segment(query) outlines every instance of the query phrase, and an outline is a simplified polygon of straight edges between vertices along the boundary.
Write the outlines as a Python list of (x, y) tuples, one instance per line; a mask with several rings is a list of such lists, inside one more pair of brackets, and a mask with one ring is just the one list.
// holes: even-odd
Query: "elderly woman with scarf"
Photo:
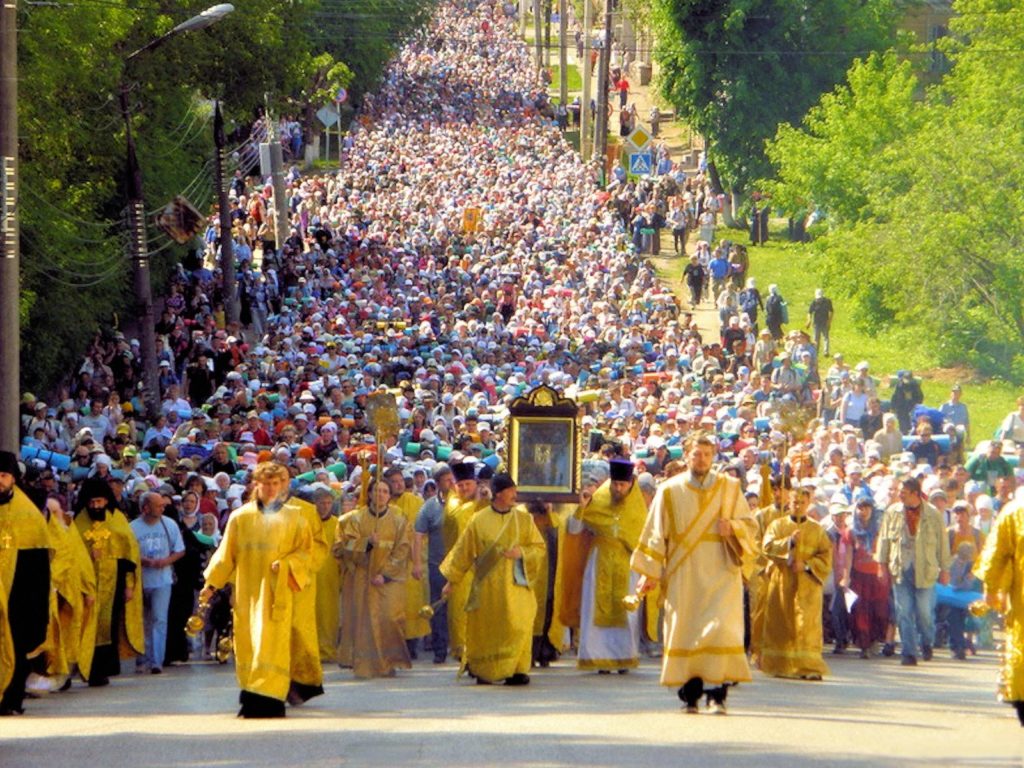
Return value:
[(869, 658), (874, 644), (885, 640), (890, 619), (889, 612), (889, 576), (887, 570), (874, 559), (875, 546), (882, 518), (882, 510), (876, 509), (870, 495), (864, 494), (855, 496), (853, 522), (853, 549), (850, 576), (850, 589), (857, 597), (850, 614), (850, 629), (854, 643), (860, 648), (860, 658)]

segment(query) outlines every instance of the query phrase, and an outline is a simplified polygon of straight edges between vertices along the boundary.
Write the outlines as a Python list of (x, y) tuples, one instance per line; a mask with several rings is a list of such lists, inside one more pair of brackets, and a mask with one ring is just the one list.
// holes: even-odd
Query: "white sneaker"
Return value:
[(710, 714), (723, 715), (727, 714), (725, 703), (711, 702), (708, 709)]
[(47, 695), (56, 688), (54, 681), (47, 677), (32, 672), (27, 678), (25, 688), (26, 695), (35, 698)]

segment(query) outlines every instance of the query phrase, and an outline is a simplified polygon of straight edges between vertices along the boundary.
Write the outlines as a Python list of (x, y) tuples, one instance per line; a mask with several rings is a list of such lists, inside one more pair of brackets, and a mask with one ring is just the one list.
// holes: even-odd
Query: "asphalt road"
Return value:
[(528, 688), (485, 687), (454, 679), (454, 666), (436, 667), (426, 661), (392, 679), (358, 681), (336, 667), (326, 672), (326, 694), (276, 721), (245, 721), (235, 718), (237, 693), (232, 667), (204, 664), (167, 669), (163, 676), (126, 674), (104, 689), (89, 690), (77, 683), (71, 691), (28, 703), (26, 716), (0, 719), (0, 767), (41, 766), (310, 766), (634, 766), (835, 766), (842, 768), (889, 766), (1023, 766), (1024, 734), (1009, 708), (993, 699), (996, 662), (992, 653), (961, 663), (939, 657), (914, 669), (900, 668), (897, 659), (828, 658), (834, 674), (820, 683), (774, 680), (755, 673), (755, 681), (731, 691), (728, 716), (683, 714), (673, 692), (659, 686), (657, 661), (645, 661), (639, 669), (626, 676), (579, 673), (568, 660), (535, 674)]

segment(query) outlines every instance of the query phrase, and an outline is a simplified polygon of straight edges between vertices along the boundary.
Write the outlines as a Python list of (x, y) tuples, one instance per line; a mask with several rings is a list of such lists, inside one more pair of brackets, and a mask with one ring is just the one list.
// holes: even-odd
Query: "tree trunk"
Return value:
[[(727, 227), (734, 228), (744, 226), (736, 222), (734, 217), (734, 213), (737, 202), (738, 193), (735, 191), (730, 192), (726, 205), (722, 205), (722, 214), (723, 222)], [(708, 177), (714, 194), (720, 195), (725, 193), (717, 167), (713, 161), (707, 160)], [(707, 153), (710, 143), (705, 137), (705, 152)]]

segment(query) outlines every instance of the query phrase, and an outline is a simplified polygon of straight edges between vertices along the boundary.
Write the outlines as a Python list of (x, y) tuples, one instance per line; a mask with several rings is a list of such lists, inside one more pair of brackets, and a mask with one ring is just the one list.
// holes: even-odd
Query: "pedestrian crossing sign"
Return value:
[(629, 171), (631, 175), (650, 175), (652, 168), (652, 160), (651, 153), (641, 152), (630, 153), (629, 158)]

